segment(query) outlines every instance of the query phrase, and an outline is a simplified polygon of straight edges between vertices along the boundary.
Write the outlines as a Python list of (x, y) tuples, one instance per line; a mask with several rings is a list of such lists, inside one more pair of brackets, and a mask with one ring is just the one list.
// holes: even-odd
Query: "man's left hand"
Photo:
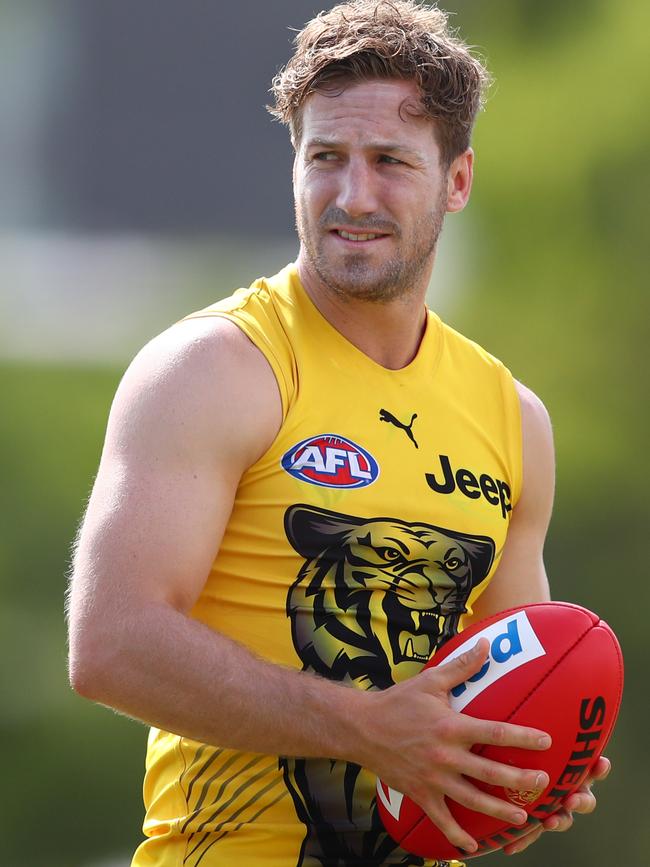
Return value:
[(591, 790), (592, 784), (597, 781), (604, 780), (610, 772), (611, 764), (607, 758), (600, 757), (589, 776), (580, 788), (566, 799), (562, 807), (540, 825), (514, 843), (507, 846), (503, 850), (506, 855), (513, 855), (521, 852), (538, 839), (544, 831), (566, 831), (573, 825), (573, 813), (584, 814), (592, 813), (596, 806), (596, 799)]

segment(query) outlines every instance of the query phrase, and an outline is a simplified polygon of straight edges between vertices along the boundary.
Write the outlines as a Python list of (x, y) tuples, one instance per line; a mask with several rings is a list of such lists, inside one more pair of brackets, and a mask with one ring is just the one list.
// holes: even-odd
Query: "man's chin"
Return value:
[(347, 262), (345, 268), (339, 269), (324, 268), (317, 266), (317, 272), (321, 280), (333, 291), (342, 298), (372, 301), (389, 301), (404, 294), (409, 288), (402, 285), (401, 275), (397, 275), (393, 270), (382, 268), (376, 268), (368, 267), (368, 262)]
[(348, 275), (333, 275), (320, 275), (323, 280), (335, 293), (341, 297), (349, 299), (366, 300), (381, 300), (387, 293), (393, 295), (393, 287), (385, 287), (375, 280), (367, 278), (363, 279), (351, 277)]

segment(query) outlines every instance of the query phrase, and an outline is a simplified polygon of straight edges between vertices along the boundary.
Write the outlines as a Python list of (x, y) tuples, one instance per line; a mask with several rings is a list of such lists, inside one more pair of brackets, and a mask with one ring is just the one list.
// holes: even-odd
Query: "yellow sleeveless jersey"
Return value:
[[(272, 662), (313, 672), (360, 689), (383, 689), (418, 673), (434, 651), (459, 629), (461, 619), (488, 584), (498, 563), (521, 482), (521, 429), (519, 404), (512, 377), (501, 363), (428, 312), (425, 332), (416, 357), (405, 369), (388, 370), (371, 360), (334, 329), (310, 301), (293, 266), (194, 315), (226, 317), (238, 325), (265, 355), (277, 378), (283, 406), (283, 424), (271, 448), (242, 477), (223, 543), (191, 616), (242, 643)], [(376, 810), (376, 778), (367, 770), (342, 761), (249, 754), (204, 744), (154, 729), (150, 734), (144, 787), (146, 840), (134, 856), (133, 867), (324, 867), (435, 864), (407, 854), (386, 836)]]

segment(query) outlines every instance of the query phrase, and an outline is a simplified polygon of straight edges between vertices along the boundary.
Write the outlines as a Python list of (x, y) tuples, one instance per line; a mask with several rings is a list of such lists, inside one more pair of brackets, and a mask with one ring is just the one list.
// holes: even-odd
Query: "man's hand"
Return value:
[(453, 711), (449, 704), (448, 691), (479, 671), (486, 659), (489, 645), (483, 638), (474, 648), (446, 665), (426, 670), (414, 678), (375, 694), (376, 708), (375, 723), (371, 725), (371, 754), (364, 756), (364, 765), (375, 772), (388, 785), (406, 794), (420, 805), (453, 845), (469, 853), (476, 851), (478, 843), (454, 819), (445, 801), (445, 796), (473, 810), (493, 816), (515, 825), (523, 824), (527, 819), (526, 813), (503, 799), (491, 795), (475, 787), (468, 777), (497, 786), (516, 789), (544, 788), (549, 784), (548, 775), (541, 770), (521, 769), (485, 758), (470, 751), (475, 744), (488, 744), (534, 750), (546, 750), (552, 741), (544, 731), (504, 723), (481, 720)]
[(596, 799), (592, 791), (593, 782), (606, 779), (611, 769), (611, 764), (607, 758), (600, 757), (591, 773), (580, 788), (566, 799), (564, 806), (528, 834), (522, 837), (516, 842), (504, 848), (504, 853), (508, 855), (519, 854), (538, 839), (544, 831), (565, 831), (573, 826), (573, 813), (584, 814), (592, 813), (596, 806)]

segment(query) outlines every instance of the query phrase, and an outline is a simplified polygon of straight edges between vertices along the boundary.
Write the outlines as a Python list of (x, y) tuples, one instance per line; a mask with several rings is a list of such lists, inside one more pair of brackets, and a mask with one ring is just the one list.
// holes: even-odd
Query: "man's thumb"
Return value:
[(486, 638), (481, 638), (474, 646), (449, 662), (445, 661), (432, 670), (438, 674), (437, 686), (447, 691), (464, 682), (479, 672), (486, 662), (490, 645)]

